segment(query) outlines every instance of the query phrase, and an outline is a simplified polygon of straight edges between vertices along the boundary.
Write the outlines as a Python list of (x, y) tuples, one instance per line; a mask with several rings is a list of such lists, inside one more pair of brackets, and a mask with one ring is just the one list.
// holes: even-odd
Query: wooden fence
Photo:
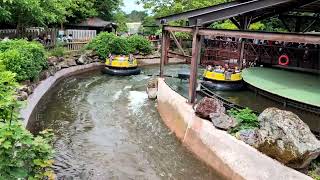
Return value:
[[(23, 34), (22, 38), (26, 38), (29, 40), (38, 40), (48, 49), (51, 49), (55, 47), (55, 46), (59, 41), (58, 36), (59, 30), (55, 28), (28, 28)], [(97, 34), (95, 30), (82, 30), (72, 29), (68, 29), (63, 33), (66, 35), (72, 34), (72, 39), (67, 42), (62, 42), (67, 51), (72, 51), (72, 52), (81, 50), (90, 40), (94, 38)], [(11, 39), (20, 37), (19, 36), (16, 30), (16, 29), (0, 29), (0, 39), (6, 38), (7, 37)], [(40, 41), (38, 37), (42, 38)]]
[(89, 41), (95, 37), (96, 37), (96, 30), (79, 30), (73, 29), (70, 29), (66, 30), (66, 35), (72, 34), (73, 39), (77, 41)]

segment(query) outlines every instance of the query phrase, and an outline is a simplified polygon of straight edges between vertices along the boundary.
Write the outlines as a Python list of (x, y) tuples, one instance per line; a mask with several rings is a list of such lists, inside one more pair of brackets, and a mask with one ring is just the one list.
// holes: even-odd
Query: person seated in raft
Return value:
[(241, 72), (239, 68), (236, 66), (234, 70), (235, 73), (240, 73)]
[(130, 64), (132, 64), (134, 60), (134, 58), (132, 54), (129, 55), (129, 60), (128, 60)]
[(225, 72), (224, 73), (226, 81), (227, 80), (231, 80), (231, 75), (233, 74), (233, 70), (230, 68), (228, 64), (225, 64)]
[(207, 71), (212, 72), (212, 68), (213, 69), (211, 65), (208, 65), (207, 67)]
[(221, 67), (223, 66), (218, 66), (214, 71), (217, 73), (224, 73), (225, 69), (223, 68)]

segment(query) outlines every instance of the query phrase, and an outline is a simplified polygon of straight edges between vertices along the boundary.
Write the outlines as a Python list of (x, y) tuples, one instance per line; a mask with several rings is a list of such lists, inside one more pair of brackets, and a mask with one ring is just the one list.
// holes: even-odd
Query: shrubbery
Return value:
[(152, 46), (150, 42), (148, 40), (141, 36), (135, 35), (128, 38), (120, 37), (112, 33), (102, 32), (104, 33), (101, 33), (89, 43), (86, 47), (87, 49), (91, 49), (96, 51), (101, 58), (107, 58), (109, 54), (120, 54), (125, 55), (137, 53), (150, 54), (152, 51)]
[(142, 36), (136, 35), (129, 37), (128, 40), (131, 50), (131, 53), (139, 53), (148, 54), (152, 53), (153, 47), (152, 49), (152, 45), (149, 40), (148, 40)]
[(232, 109), (228, 111), (228, 114), (233, 117), (238, 121), (238, 125), (231, 130), (231, 133), (233, 133), (237, 132), (241, 130), (248, 129), (254, 129), (259, 127), (259, 123), (257, 115), (250, 109), (248, 108), (247, 108), (240, 110), (236, 109)]
[(49, 179), (53, 179), (54, 174), (52, 170), (53, 156), (53, 151), (51, 146), (52, 134), (48, 131), (41, 132), (40, 135), (36, 136), (36, 137), (26, 130), (20, 122), (16, 121), (12, 121), (11, 123), (7, 122), (0, 122), (0, 179), (30, 179), (28, 180), (37, 179), (45, 179), (47, 176)]
[(16, 79), (19, 81), (28, 80), (36, 78), (43, 68), (47, 66), (47, 62), (46, 60), (44, 47), (40, 44), (36, 42), (29, 42), (25, 40), (11, 40), (4, 42), (0, 42), (0, 64), (4, 65), (6, 69), (16, 74)]
[(17, 107), (17, 101), (15, 97), (16, 89), (18, 86), (18, 84), (16, 82), (15, 77), (13, 73), (9, 71), (6, 71), (4, 67), (0, 65), (0, 121), (5, 121), (5, 120), (10, 118), (11, 117), (12, 109), (13, 107)]
[[(41, 132), (39, 136), (35, 136), (26, 130), (18, 118), (18, 112), (19, 104), (16, 98), (18, 85), (15, 77), (19, 77), (19, 80), (29, 79), (38, 75), (36, 72), (39, 72), (45, 64), (44, 53), (43, 47), (36, 43), (31, 43), (24, 40), (15, 40), (7, 42), (0, 42), (0, 56), (1, 60), (0, 69), (0, 179), (27, 179), (31, 180), (36, 179), (54, 179), (53, 176), (52, 165), (53, 151), (51, 142), (52, 140), (52, 135), (49, 131)], [(14, 71), (14, 73), (8, 70)]]

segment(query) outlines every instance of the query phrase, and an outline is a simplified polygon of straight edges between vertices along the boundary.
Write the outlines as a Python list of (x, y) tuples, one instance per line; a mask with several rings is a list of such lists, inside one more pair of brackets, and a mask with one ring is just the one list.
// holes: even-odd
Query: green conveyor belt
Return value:
[(320, 75), (314, 75), (306, 74), (298, 72), (293, 72), (284, 70), (269, 68), (253, 67), (255, 68), (248, 68), (243, 71), (243, 79), (249, 84), (253, 86), (273, 94), (300, 102), (311, 105), (315, 106), (320, 107)]

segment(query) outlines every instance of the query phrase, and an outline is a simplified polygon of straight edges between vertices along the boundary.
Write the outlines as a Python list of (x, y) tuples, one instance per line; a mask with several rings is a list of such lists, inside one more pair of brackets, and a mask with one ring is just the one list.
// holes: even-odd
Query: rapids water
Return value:
[[(173, 133), (169, 131), (162, 121), (157, 111), (155, 102), (148, 100), (145, 91), (146, 82), (150, 77), (144, 74), (130, 77), (114, 77), (103, 75), (99, 72), (94, 72), (71, 77), (64, 80), (57, 85), (43, 98), (37, 109), (29, 126), (35, 132), (48, 128), (53, 129), (55, 134), (55, 158), (54, 169), (58, 179), (90, 179), (94, 180), (115, 179), (148, 179), (152, 180), (163, 179), (177, 179), (182, 180), (197, 179), (201, 180), (212, 179), (221, 179), (215, 172), (197, 159), (178, 141)], [(144, 69), (145, 74), (158, 73), (158, 66)], [(169, 73), (176, 74), (179, 66), (169, 67)]]

